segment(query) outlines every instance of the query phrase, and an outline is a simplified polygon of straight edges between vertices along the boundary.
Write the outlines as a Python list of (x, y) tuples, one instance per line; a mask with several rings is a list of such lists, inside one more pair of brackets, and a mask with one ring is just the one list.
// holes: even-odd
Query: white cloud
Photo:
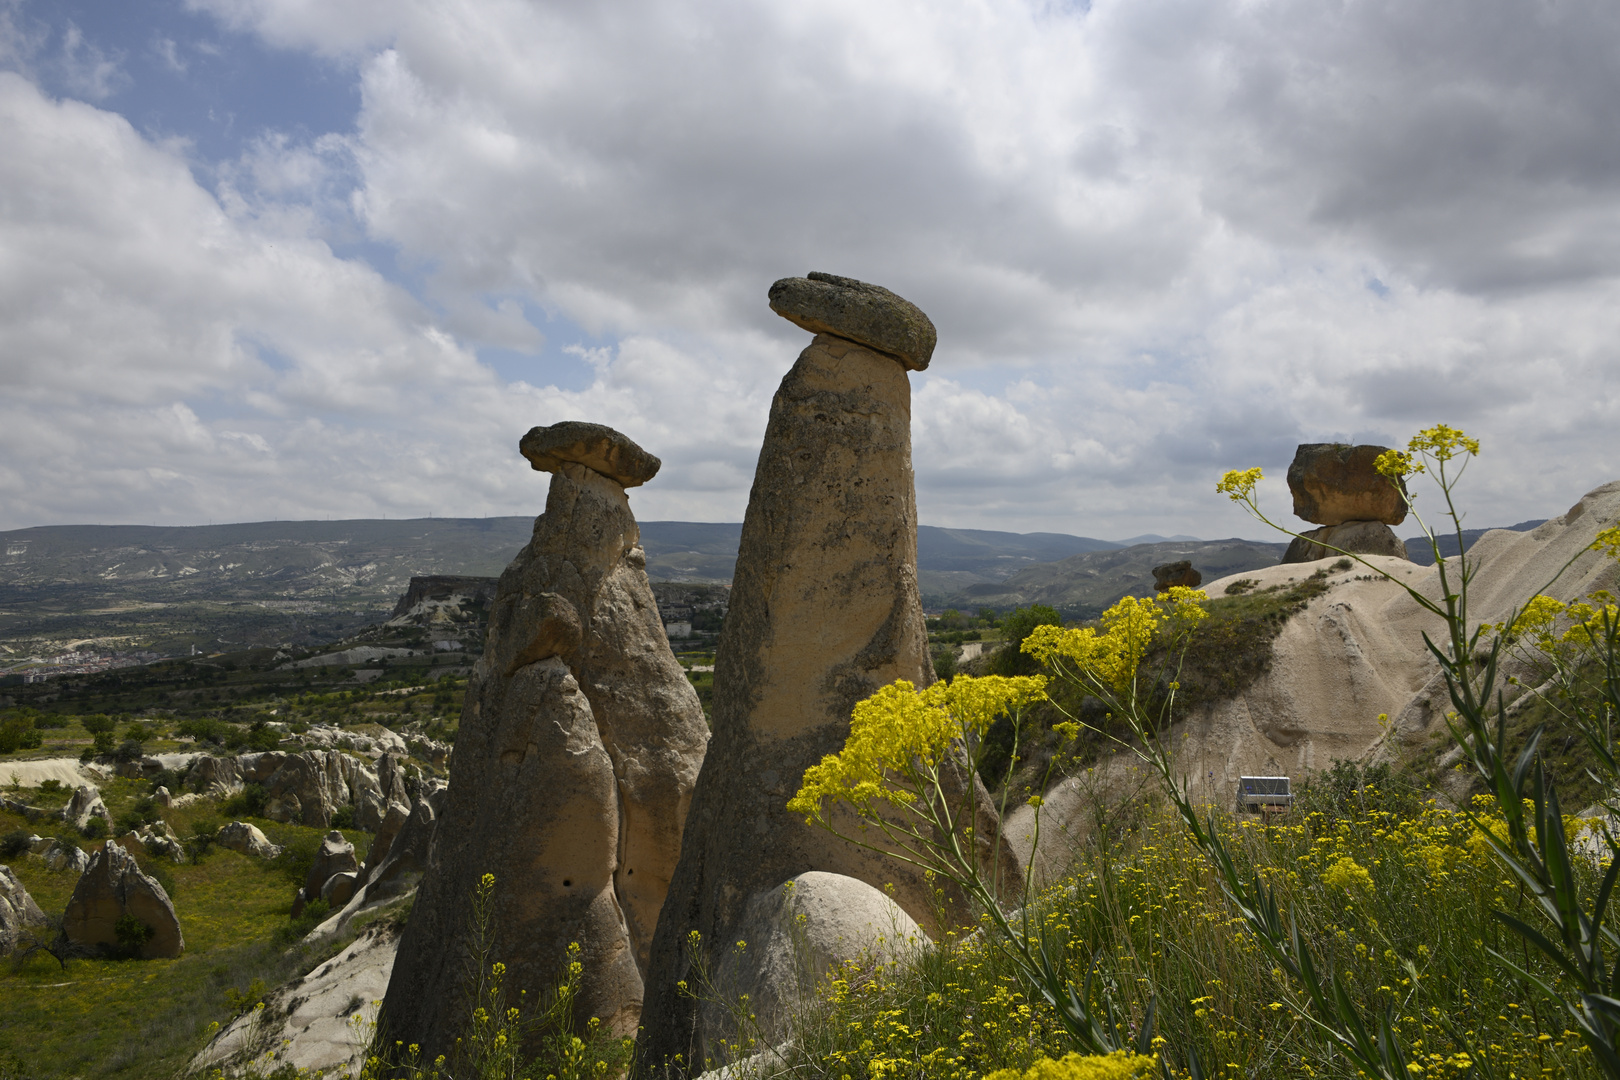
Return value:
[[(1280, 473), (1298, 442), (1334, 438), (1395, 440), (1439, 419), (1468, 427), (1487, 442), (1472, 488), (1479, 524), (1559, 512), (1586, 488), (1619, 475), (1618, 392), (1620, 153), (1615, 110), (1620, 16), (1598, 5), (1525, 6), (1509, 0), (1313, 5), (1105, 0), (1080, 8), (923, 2), (547, 4), (501, 0), (190, 0), (231, 27), (353, 66), (363, 97), (354, 132), (307, 138), (268, 134), (203, 190), (178, 158), (89, 106), (30, 99), (21, 78), (4, 83), (7, 121), (29, 136), (29, 161), (0, 163), (3, 182), (33, 202), (6, 227), (0, 332), (21, 400), (85, 415), (85, 430), (119, 431), (181, 479), (141, 480), (180, 519), (258, 516), (235, 477), (283, 513), (526, 512), (539, 500), (510, 448), (526, 426), (568, 415), (616, 424), (666, 459), (665, 473), (635, 497), (650, 517), (735, 518), (742, 510), (772, 387), (805, 338), (764, 306), (770, 280), (819, 268), (885, 283), (929, 311), (942, 335), (934, 370), (915, 379), (918, 494), (925, 521), (1089, 533), (1259, 533), (1212, 493), (1221, 469), (1258, 463)], [(504, 382), (473, 356), (483, 347), (579, 358), (576, 388)], [(107, 497), (95, 483), (48, 499), (0, 471), (15, 521), (84, 518)], [(206, 463), (186, 463), (156, 432), (178, 402), (213, 439)], [(412, 293), (326, 246), (357, 240), (397, 251)], [(82, 477), (97, 476), (88, 441), (48, 440)]]

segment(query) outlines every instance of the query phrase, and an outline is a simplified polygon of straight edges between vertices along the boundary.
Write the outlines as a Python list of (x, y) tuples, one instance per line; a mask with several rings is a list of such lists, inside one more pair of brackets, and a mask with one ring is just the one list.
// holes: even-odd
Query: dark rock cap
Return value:
[(617, 482), (627, 488), (641, 485), (654, 477), (661, 467), (660, 459), (648, 453), (624, 435), (604, 425), (578, 421), (565, 421), (549, 426), (536, 426), (520, 440), (520, 451), (537, 471), (555, 472), (564, 461), (583, 465)]
[(1389, 448), (1372, 444), (1312, 443), (1299, 445), (1287, 473), (1287, 481), (1293, 496), (1295, 514), (1307, 521), (1326, 526), (1335, 526), (1354, 521), (1373, 521), (1391, 525), (1400, 525), (1407, 513), (1404, 482), (1387, 477), (1377, 472), (1376, 459)]
[(812, 333), (828, 333), (849, 339), (869, 348), (895, 357), (906, 368), (919, 371), (927, 368), (937, 341), (935, 326), (919, 308), (885, 288), (857, 280), (814, 271), (806, 278), (784, 278), (771, 285), (768, 300), (773, 311)]

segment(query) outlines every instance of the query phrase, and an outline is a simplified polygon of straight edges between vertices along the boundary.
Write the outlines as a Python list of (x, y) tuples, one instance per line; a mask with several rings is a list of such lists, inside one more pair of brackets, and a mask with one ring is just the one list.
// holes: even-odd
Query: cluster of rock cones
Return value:
[[(663, 632), (626, 490), (653, 479), (661, 462), (622, 434), (601, 425), (570, 421), (531, 430), (519, 446), (534, 468), (553, 475), (532, 539), (499, 580), (484, 654), (469, 687), (440, 829), (393, 970), (381, 1020), (389, 1033), (418, 1044), (426, 1061), (450, 1050), (472, 1008), (465, 979), (467, 956), (486, 951), (504, 962), (507, 995), (537, 1002), (556, 981), (569, 943), (578, 943), (584, 968), (576, 1023), (597, 1017), (614, 1033), (640, 1032), (637, 1061), (646, 1072), (701, 1062), (729, 1029), (680, 989), (695, 960), (734, 982), (770, 982), (770, 944), (756, 939), (753, 958), (741, 968), (726, 956), (744, 928), (781, 919), (783, 885), (796, 883), (795, 910), (824, 912), (833, 920), (887, 907), (909, 926), (938, 931), (929, 883), (905, 866), (812, 829), (785, 808), (805, 769), (843, 746), (853, 704), (898, 678), (924, 686), (933, 679), (916, 576), (916, 507), (911, 459), (909, 371), (926, 368), (935, 344), (934, 326), (916, 306), (877, 286), (824, 274), (778, 281), (768, 294), (774, 311), (816, 334), (776, 393), (746, 515), (727, 622), (719, 645), (712, 729)], [(496, 876), (486, 926), (470, 917), (469, 901), (485, 873)], [(978, 835), (995, 837), (994, 819), (985, 820)]]

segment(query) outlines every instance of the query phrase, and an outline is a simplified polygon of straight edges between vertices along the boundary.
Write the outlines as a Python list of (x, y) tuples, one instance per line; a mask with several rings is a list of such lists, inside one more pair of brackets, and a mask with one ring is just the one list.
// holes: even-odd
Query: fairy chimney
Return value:
[(443, 812), (384, 1002), (387, 1025), (420, 1044), (426, 1061), (449, 1049), (471, 1009), (462, 980), (476, 931), (469, 918), (470, 901), (484, 873), (495, 877), (489, 916), (490, 956), (506, 964), (506, 995), (538, 1003), (555, 983), (570, 943), (579, 942), (584, 972), (574, 1020), (581, 1030), (592, 1016), (619, 1035), (635, 1032), (652, 933), (681, 845), (682, 826), (705, 749), (708, 730), (695, 691), (670, 650), (645, 571), (645, 557), (625, 490), (653, 478), (661, 462), (621, 434), (602, 425), (567, 422), (530, 430), (519, 446), (534, 468), (552, 473), (545, 511), (536, 521), (532, 538), (499, 579), (484, 652), (469, 684)]
[[(885, 289), (830, 274), (775, 282), (768, 293), (773, 311), (815, 333), (774, 396), (742, 532), (728, 614), (717, 652), (712, 740), (696, 790), (680, 859), (655, 938), (637, 1055), (637, 1074), (696, 1072), (726, 1031), (714, 1029), (701, 1004), (678, 989), (691, 976), (690, 934), (713, 972), (743, 924), (750, 903), (810, 870), (843, 875), (879, 888), (892, 884), (894, 901), (922, 926), (937, 930), (929, 883), (910, 866), (834, 838), (785, 809), (807, 768), (843, 748), (854, 704), (899, 678), (923, 687), (933, 680), (916, 574), (916, 505), (911, 458), (909, 370), (924, 370), (933, 352), (935, 329), (920, 309)], [(975, 824), (981, 839), (997, 835), (988, 799), (974, 777), (984, 817)], [(979, 854), (988, 866), (991, 853), (986, 839)], [(1001, 867), (1016, 862), (1007, 848)]]

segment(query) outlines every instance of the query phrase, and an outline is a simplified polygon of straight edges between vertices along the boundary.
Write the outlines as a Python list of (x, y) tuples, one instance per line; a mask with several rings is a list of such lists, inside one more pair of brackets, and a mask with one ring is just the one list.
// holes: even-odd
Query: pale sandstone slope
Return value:
[[(1255, 579), (1258, 589), (1287, 584), (1329, 567), (1329, 590), (1291, 617), (1275, 641), (1271, 668), (1238, 696), (1192, 710), (1178, 726), (1174, 744), (1179, 770), (1189, 778), (1194, 799), (1228, 806), (1241, 775), (1287, 775), (1298, 778), (1342, 758), (1356, 760), (1423, 751), (1443, 729), (1438, 725), (1448, 702), (1437, 664), (1424, 645), (1423, 634), (1440, 635), (1443, 624), (1394, 583), (1358, 564), (1348, 571), (1332, 571), (1336, 556), (1311, 563), (1284, 564), (1223, 578), (1204, 586), (1208, 596), (1219, 597), (1239, 578)], [(1485, 534), (1467, 554), (1477, 573), (1471, 585), (1470, 623), (1502, 621), (1538, 590), (1567, 601), (1601, 587), (1618, 591), (1615, 561), (1586, 550), (1598, 532), (1620, 517), (1620, 481), (1594, 489), (1566, 513), (1525, 534), (1500, 529)], [(1132, 757), (1120, 752), (1106, 758), (1091, 775), (1063, 781), (1047, 797), (1041, 820), (1042, 870), (1049, 874), (1059, 868), (1063, 853), (1085, 829), (1086, 788), (1114, 800), (1135, 788)], [(1438, 570), (1386, 556), (1365, 556), (1368, 562), (1435, 599), (1442, 595)], [(1022, 857), (1029, 857), (1034, 811), (1024, 808), (1008, 817), (1009, 838)], [(1549, 588), (1549, 582), (1572, 557), (1575, 563)], [(1387, 729), (1378, 721), (1381, 713), (1393, 719)]]

